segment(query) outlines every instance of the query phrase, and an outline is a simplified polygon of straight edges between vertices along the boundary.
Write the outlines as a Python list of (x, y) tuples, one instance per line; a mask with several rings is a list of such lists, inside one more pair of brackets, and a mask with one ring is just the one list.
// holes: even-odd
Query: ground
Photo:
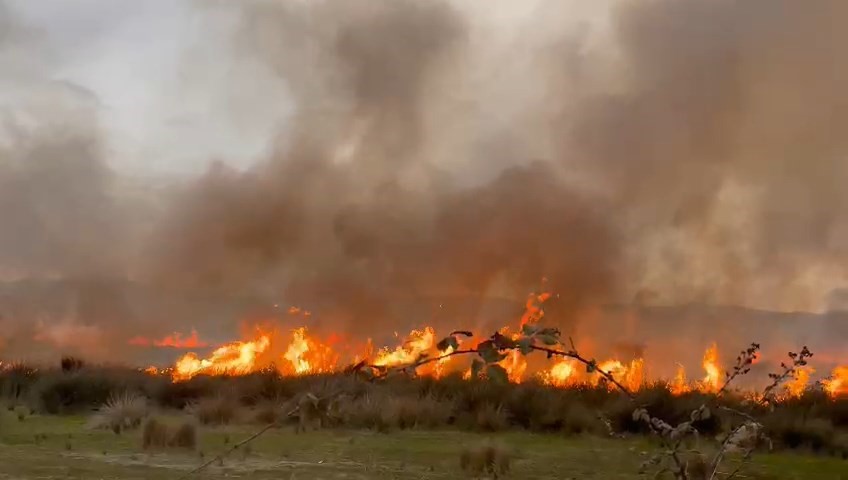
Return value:
[[(238, 449), (220, 465), (216, 463), (194, 478), (293, 479), (465, 479), (458, 466), (459, 453), (464, 445), (471, 445), (486, 439), (487, 435), (448, 431), (406, 431), (387, 434), (357, 431), (323, 431), (297, 435), (289, 428), (271, 430), (251, 444), (249, 451)], [(192, 453), (165, 452), (147, 453), (141, 450), (139, 432), (121, 434), (88, 429), (84, 417), (29, 416), (21, 421), (11, 412), (3, 412), (0, 422), (0, 479), (177, 479), (234, 443), (248, 437), (258, 427), (240, 426), (201, 429), (199, 450)], [(654, 447), (645, 440), (623, 440), (510, 432), (495, 435), (496, 439), (514, 450), (516, 454), (510, 479), (626, 479), (649, 478), (638, 475), (638, 467)], [(825, 457), (786, 453), (757, 455), (753, 464), (743, 478), (776, 479), (848, 479), (848, 461)]]

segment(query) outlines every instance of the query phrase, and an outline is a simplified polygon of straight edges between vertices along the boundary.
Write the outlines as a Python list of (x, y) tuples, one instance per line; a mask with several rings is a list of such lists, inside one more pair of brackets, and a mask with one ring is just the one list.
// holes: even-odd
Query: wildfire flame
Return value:
[(717, 392), (721, 387), (721, 381), (722, 377), (721, 370), (718, 360), (718, 346), (714, 343), (706, 350), (703, 360), (702, 365), (706, 373), (704, 378), (701, 383), (703, 391), (710, 392)]
[(542, 379), (544, 383), (559, 387), (567, 387), (576, 384), (576, 369), (571, 359), (563, 359), (554, 364), (549, 371), (542, 374)]
[(147, 347), (151, 345), (157, 347), (186, 348), (203, 348), (208, 346), (207, 343), (200, 341), (197, 331), (192, 329), (190, 337), (182, 338), (182, 333), (175, 332), (159, 340), (152, 340), (148, 338), (140, 336), (133, 337), (128, 342), (130, 345)]
[[(291, 338), (284, 342), (285, 348), (271, 347), (284, 339), (273, 331), (256, 328), (254, 338), (227, 343), (216, 348), (205, 359), (192, 352), (180, 357), (171, 369), (158, 370), (155, 366), (143, 370), (150, 374), (170, 374), (174, 381), (185, 381), (197, 375), (244, 375), (273, 365), (282, 375), (301, 375), (337, 372), (339, 368), (341, 355), (338, 346), (341, 337), (332, 334), (325, 343), (314, 336), (304, 326), (291, 331)], [(354, 360), (367, 359), (375, 366), (389, 367), (409, 365), (428, 357), (437, 359), (417, 368), (417, 374), (439, 377), (456, 368), (451, 363), (454, 357), (436, 358), (455, 352), (452, 345), (442, 352), (436, 351), (436, 333), (433, 327), (428, 326), (418, 330), (413, 330), (395, 348), (385, 347), (376, 350), (369, 339)], [(705, 375), (700, 381), (688, 383), (685, 368), (680, 364), (673, 379), (668, 382), (668, 389), (677, 396), (694, 390), (714, 393), (720, 389), (723, 377), (717, 343), (712, 343), (703, 355), (702, 364)], [(561, 358), (554, 362), (548, 369), (537, 374), (540, 381), (551, 386), (566, 387), (583, 384), (596, 386), (603, 383), (603, 375), (586, 371), (575, 359)], [(616, 381), (632, 391), (637, 391), (648, 383), (644, 358), (638, 357), (627, 361), (611, 358), (598, 363), (598, 369), (609, 373)], [(154, 342), (139, 336), (129, 341), (134, 345), (185, 348), (198, 348), (207, 345), (200, 341), (198, 333), (194, 329), (187, 338), (175, 333)], [(528, 366), (525, 356), (517, 350), (511, 350), (499, 364), (505, 369), (511, 382), (520, 383), (524, 379)], [(529, 295), (519, 326), (538, 323), (544, 316), (542, 304), (552, 296), (548, 293)], [(825, 391), (832, 397), (848, 395), (848, 365), (835, 368), (829, 379), (822, 382)], [(790, 381), (786, 383), (784, 396), (799, 397), (810, 383), (810, 379), (815, 370), (811, 367), (798, 367)], [(515, 340), (521, 338), (521, 333), (511, 333), (509, 327), (503, 327), (499, 333)], [(294, 307), (289, 314), (308, 314)], [(466, 370), (463, 378), (470, 378), (471, 370)]]
[(822, 382), (825, 390), (831, 397), (837, 397), (848, 396), (848, 366), (839, 366), (833, 370), (830, 378)]
[(807, 366), (807, 367), (802, 366), (796, 368), (792, 377), (785, 385), (786, 395), (790, 397), (798, 397), (802, 395), (806, 389), (809, 383), (810, 377), (816, 371), (811, 367)]
[(271, 346), (270, 336), (266, 334), (260, 334), (256, 340), (243, 342), (238, 341), (226, 344), (214, 350), (209, 358), (200, 360), (194, 352), (188, 353), (177, 360), (172, 373), (174, 380), (187, 380), (198, 374), (225, 375), (243, 375), (256, 370), (257, 357), (266, 351)]
[(435, 346), (435, 330), (431, 327), (427, 327), (422, 330), (413, 330), (405, 342), (401, 345), (392, 350), (385, 348), (379, 351), (373, 365), (388, 367), (409, 364), (416, 362), (422, 355), (427, 353)]

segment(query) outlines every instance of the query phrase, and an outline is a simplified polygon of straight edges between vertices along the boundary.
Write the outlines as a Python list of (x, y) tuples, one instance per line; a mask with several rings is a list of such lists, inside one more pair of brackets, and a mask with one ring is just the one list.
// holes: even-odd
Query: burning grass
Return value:
[[(391, 369), (415, 364), (416, 375), (438, 378), (458, 372), (469, 378), (474, 374), (470, 353), (476, 353), (489, 339), (475, 338), (471, 332), (453, 332), (440, 341), (436, 331), (431, 325), (413, 330), (404, 338), (396, 333), (398, 345), (377, 347), (370, 338), (360, 344), (349, 339), (341, 342), (335, 333), (322, 337), (302, 326), (287, 331), (270, 321), (246, 328), (242, 339), (220, 345), (204, 356), (191, 351), (178, 358), (172, 366), (164, 368), (149, 367), (144, 371), (152, 375), (169, 377), (175, 382), (184, 382), (198, 376), (241, 376), (265, 371), (287, 376), (307, 376), (345, 372), (353, 365), (366, 366), (380, 375)], [(538, 345), (555, 346), (562, 340), (554, 329), (543, 328), (539, 322), (544, 318), (543, 304), (552, 297), (549, 293), (528, 295), (524, 313), (515, 326), (506, 325), (498, 329), (499, 340), (497, 361), (485, 361), (489, 365), (483, 375), (502, 376), (513, 383), (536, 381), (563, 388), (585, 385), (594, 386), (605, 384), (612, 389), (616, 381), (628, 390), (636, 391), (658, 383), (669, 383), (675, 395), (695, 391), (706, 393), (717, 392), (724, 381), (723, 352), (715, 342), (707, 344), (702, 356), (696, 357), (700, 365), (699, 372), (688, 371), (680, 362), (671, 380), (654, 374), (658, 366), (647, 363), (641, 348), (596, 361), (597, 369), (587, 371), (580, 361), (567, 355), (548, 356), (547, 362), (528, 356)], [(798, 396), (808, 388), (818, 386), (833, 397), (848, 395), (848, 367), (837, 367), (819, 383), (814, 381), (815, 368), (805, 366), (792, 371), (793, 377), (775, 395), (783, 397)], [(158, 345), (175, 346), (174, 338), (168, 337)], [(536, 343), (519, 346), (530, 338)], [(191, 339), (196, 340), (198, 333), (193, 331)], [(599, 370), (610, 375), (595, 374)], [(754, 363), (762, 363), (758, 356)]]

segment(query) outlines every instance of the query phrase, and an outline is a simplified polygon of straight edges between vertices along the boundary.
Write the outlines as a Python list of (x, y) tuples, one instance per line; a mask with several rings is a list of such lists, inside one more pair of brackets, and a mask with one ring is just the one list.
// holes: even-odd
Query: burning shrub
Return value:
[(239, 404), (229, 396), (221, 395), (213, 397), (203, 398), (188, 407), (190, 411), (198, 420), (201, 424), (208, 425), (223, 425), (231, 423), (236, 418), (239, 411)]
[(124, 392), (116, 395), (114, 393), (109, 399), (98, 411), (92, 418), (90, 424), (92, 428), (107, 428), (118, 434), (125, 430), (138, 428), (144, 418), (147, 414), (147, 402), (146, 398), (136, 394), (128, 392)]

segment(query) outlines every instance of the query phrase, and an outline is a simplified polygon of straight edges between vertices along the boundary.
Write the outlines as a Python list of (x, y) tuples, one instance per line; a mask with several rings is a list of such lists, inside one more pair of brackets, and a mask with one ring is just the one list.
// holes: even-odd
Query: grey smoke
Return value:
[[(418, 299), (464, 296), (483, 306), (485, 298), (505, 297), (519, 302), (544, 279), (559, 296), (550, 320), (574, 329), (593, 308), (638, 298), (638, 305), (687, 303), (732, 304), (787, 310), (820, 308), (828, 292), (844, 286), (848, 220), (843, 212), (847, 137), (838, 132), (848, 124), (848, 60), (839, 53), (848, 36), (839, 26), (848, 9), (842, 2), (652, 0), (611, 2), (606, 30), (567, 27), (570, 12), (558, 2), (543, 2), (504, 40), (480, 25), (478, 8), (464, 3), (398, 1), (282, 2), (258, 1), (197, 5), (198, 19), (234, 18), (233, 38), (209, 38), (210, 45), (227, 45), (219, 60), (229, 79), (212, 114), (243, 119), (261, 92), (266, 104), (291, 114), (253, 166), (237, 169), (218, 162), (202, 175), (158, 191), (155, 203), (126, 197), (120, 174), (107, 166), (95, 114), (63, 123), (67, 131), (37, 130), (5, 147), (0, 168), (0, 208), (7, 226), (0, 241), (0, 267), (18, 272), (52, 272), (61, 277), (129, 278), (172, 294), (211, 297), (244, 296), (308, 306), (339, 328), (379, 331), (408, 322), (400, 305)], [(186, 55), (187, 90), (204, 80)], [(482, 310), (468, 314), (472, 321), (484, 320)], [(15, 24), (1, 14), (0, 25)]]

